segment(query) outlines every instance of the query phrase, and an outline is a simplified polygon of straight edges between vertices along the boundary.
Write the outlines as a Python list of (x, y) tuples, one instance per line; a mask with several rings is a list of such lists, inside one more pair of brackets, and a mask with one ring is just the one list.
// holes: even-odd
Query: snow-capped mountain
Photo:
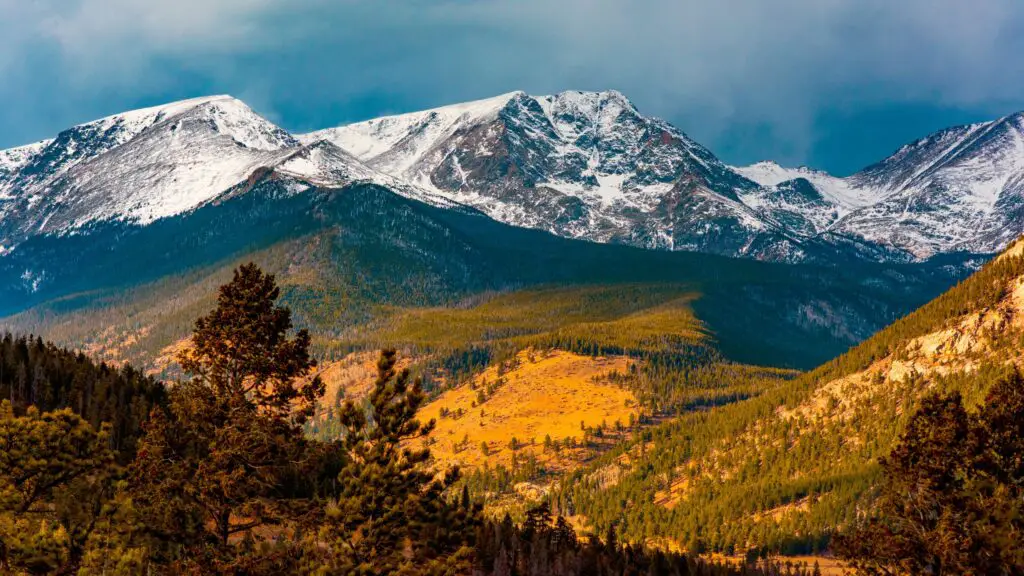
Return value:
[(123, 221), (140, 225), (185, 212), (214, 199), (252, 177), (269, 174), (297, 179), (296, 185), (340, 186), (355, 181), (373, 181), (422, 200), (445, 203), (388, 176), (378, 173), (328, 142), (315, 142), (305, 146), (292, 135), (256, 114), (244, 103), (227, 95), (187, 100), (116, 115), (70, 128), (51, 140), (0, 152), (0, 253), (32, 235), (74, 232), (99, 221)]
[(516, 225), (543, 229), (560, 235), (603, 242), (620, 242), (652, 248), (697, 250), (734, 255), (773, 257), (767, 253), (791, 251), (786, 229), (763, 217), (740, 199), (760, 187), (729, 168), (709, 151), (667, 122), (643, 116), (626, 97), (615, 91), (602, 92), (566, 92), (552, 96), (531, 96), (520, 91), (489, 99), (403, 115), (386, 117), (298, 136), (302, 142), (329, 140), (375, 169), (476, 208), (501, 221)]
[(652, 248), (695, 250), (772, 260), (797, 261), (850, 256), (909, 262), (952, 251), (994, 253), (1024, 231), (1015, 211), (1024, 161), (1019, 115), (984, 124), (950, 129), (904, 147), (890, 158), (851, 177), (840, 178), (809, 168), (787, 169), (769, 161), (742, 168), (726, 166), (709, 151), (666, 122), (643, 116), (622, 94), (612, 91), (597, 93), (570, 92), (538, 97), (516, 92), (489, 99), (408, 114), (385, 117), (299, 136), (302, 142), (329, 140), (375, 169), (480, 210), (503, 222), (546, 230), (561, 235), (604, 242), (620, 242)]
[(905, 146), (889, 158), (854, 175), (848, 180), (859, 187), (883, 190), (883, 200), (853, 213), (839, 224), (843, 232), (859, 235), (875, 242), (903, 247), (919, 257), (956, 250), (986, 253), (1000, 250), (1024, 231), (1024, 113), (1018, 113), (995, 121), (945, 130)]
[(225, 196), (244, 193), (260, 178), (284, 179), (291, 194), (313, 187), (338, 188), (357, 181), (382, 185), (401, 195), (447, 208), (472, 207), (504, 223), (544, 230), (567, 237), (661, 249), (700, 251), (778, 261), (835, 261), (843, 258), (912, 261), (951, 251), (993, 253), (1024, 231), (1024, 114), (981, 124), (952, 128), (904, 146), (891, 157), (843, 179), (807, 168), (788, 169), (767, 161), (744, 168), (729, 167), (670, 123), (642, 115), (624, 95), (611, 91), (536, 96), (515, 92), (484, 100), (377, 119), (301, 135), (290, 135), (230, 96), (200, 98), (119, 114), (74, 127), (48, 140), (0, 152), (0, 257), (31, 236), (84, 233), (92, 224), (113, 221), (141, 225), (192, 210)]
[(1024, 112), (993, 121), (947, 129), (904, 146), (884, 160), (844, 179), (806, 168), (786, 169), (768, 161), (734, 170), (763, 186), (742, 197), (743, 201), (770, 218), (792, 220), (791, 230), (806, 235), (829, 234), (852, 238), (905, 253), (911, 259), (923, 259), (941, 253), (955, 252), (992, 253), (1001, 249), (1024, 232)]

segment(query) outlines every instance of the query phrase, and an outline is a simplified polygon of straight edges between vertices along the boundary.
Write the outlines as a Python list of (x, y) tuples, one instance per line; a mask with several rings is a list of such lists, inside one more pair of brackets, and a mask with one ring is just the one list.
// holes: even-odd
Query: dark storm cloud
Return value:
[(1024, 106), (1024, 4), (1014, 0), (962, 2), (951, 0), (725, 0), (701, 2), (654, 0), (363, 1), (177, 0), (173, 3), (132, 0), (92, 0), (24, 2), (0, 1), (0, 147), (48, 136), (66, 125), (140, 105), (208, 93), (230, 92), (290, 129), (310, 129), (384, 113), (409, 110), (521, 89), (537, 94), (570, 89), (620, 89), (645, 112), (667, 118), (734, 163), (770, 156), (788, 163), (808, 162), (843, 171), (886, 153), (902, 141), (950, 123), (993, 117)]

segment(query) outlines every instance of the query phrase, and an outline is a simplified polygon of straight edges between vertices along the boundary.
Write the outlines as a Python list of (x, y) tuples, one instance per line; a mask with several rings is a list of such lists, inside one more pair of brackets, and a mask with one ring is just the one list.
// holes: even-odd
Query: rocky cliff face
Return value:
[(229, 96), (199, 98), (117, 115), (71, 128), (52, 139), (0, 152), (0, 256), (34, 235), (84, 233), (94, 223), (116, 221), (139, 225), (192, 210), (229, 192), (239, 194), (238, 184), (267, 171), (294, 179), (294, 194), (313, 187), (339, 187), (355, 182), (378, 183), (410, 198), (452, 208), (470, 207), (504, 223), (543, 230), (562, 236), (655, 249), (688, 250), (785, 262), (916, 261), (951, 252), (992, 253), (1024, 231), (1024, 114), (943, 131), (905, 146), (890, 157), (850, 177), (838, 178), (808, 168), (788, 169), (766, 162), (743, 168), (729, 167), (673, 125), (641, 114), (623, 94), (612, 91), (533, 96), (518, 91), (485, 100), (368, 121), (302, 135), (291, 135)]
[(731, 255), (752, 255), (752, 246), (785, 240), (786, 231), (764, 220), (740, 201), (740, 193), (757, 189), (758, 185), (730, 169), (703, 147), (666, 122), (641, 115), (626, 97), (615, 91), (597, 93), (567, 92), (553, 96), (533, 97), (519, 91), (492, 99), (399, 116), (383, 118), (300, 136), (303, 141), (329, 140), (374, 168), (480, 209), (502, 222), (547, 230), (556, 234), (602, 242), (618, 242), (658, 249), (692, 249)]

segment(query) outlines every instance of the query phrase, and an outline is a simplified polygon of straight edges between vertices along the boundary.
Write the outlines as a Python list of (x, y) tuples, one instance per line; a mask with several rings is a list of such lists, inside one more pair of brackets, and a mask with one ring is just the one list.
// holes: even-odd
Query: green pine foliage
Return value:
[(221, 572), (266, 570), (277, 562), (276, 551), (259, 554), (233, 545), (232, 538), (242, 538), (251, 545), (264, 544), (266, 529), (287, 527), (303, 509), (302, 499), (319, 469), (312, 456), (322, 453), (305, 439), (301, 427), (324, 390), (320, 379), (308, 376), (316, 364), (309, 355), (309, 333), (300, 330), (290, 339), (291, 311), (276, 304), (280, 292), (273, 277), (251, 264), (238, 268), (232, 281), (221, 288), (215, 310), (196, 321), (190, 347), (179, 354), (179, 363), (190, 378), (172, 387), (167, 410), (155, 410), (130, 469), (129, 491), (151, 539), (152, 563), (187, 572), (213, 568)]
[(119, 473), (114, 454), (109, 448), (109, 424), (98, 431), (68, 409), (42, 413), (34, 406), (27, 407), (23, 415), (16, 415), (9, 399), (0, 404), (0, 572), (7, 574), (48, 574), (63, 573), (76, 567), (81, 560), (91, 527), (99, 517), (102, 498), (110, 492), (112, 479)]
[(874, 511), (837, 540), (837, 549), (861, 574), (1016, 574), (1024, 571), (1024, 492), (1024, 378), (1016, 371), (994, 383), (978, 413), (969, 413), (959, 393), (926, 396), (891, 454), (881, 461), (883, 475)]
[[(758, 555), (776, 553), (812, 553), (826, 549), (836, 528), (853, 525), (859, 510), (871, 505), (872, 487), (880, 481), (881, 470), (877, 463), (897, 442), (929, 385), (940, 391), (961, 393), (971, 406), (982, 402), (990, 384), (1006, 374), (1007, 361), (1017, 356), (1021, 339), (1011, 333), (993, 335), (993, 348), (975, 359), (975, 371), (932, 376), (927, 384), (918, 375), (877, 388), (872, 400), (844, 407), (842, 417), (816, 418), (797, 411), (786, 417), (779, 416), (807, 401), (822, 384), (865, 368), (889, 354), (899, 354), (908, 340), (943, 328), (963, 314), (989, 309), (1008, 295), (1012, 282), (1024, 274), (1024, 258), (1003, 256), (924, 307), (811, 373), (764, 387), (750, 399), (691, 412), (659, 425), (628, 445), (604, 455), (569, 477), (552, 497), (557, 510), (586, 516), (599, 529), (615, 524), (626, 539), (634, 541), (668, 537), (685, 547)], [(604, 480), (607, 470), (619, 467), (616, 459), (628, 450), (632, 462), (611, 486)]]
[(706, 561), (695, 557), (620, 543), (614, 530), (609, 530), (603, 538), (591, 535), (584, 539), (579, 538), (574, 530), (564, 518), (553, 514), (550, 507), (545, 503), (525, 511), (523, 522), (517, 526), (507, 514), (502, 521), (484, 522), (477, 532), (477, 558), (476, 573), (488, 576), (580, 576), (592, 574), (634, 574), (706, 576), (773, 574), (788, 574), (792, 576), (810, 576), (812, 572), (803, 567), (785, 567), (771, 562), (738, 566)]
[(80, 416), (94, 428), (99, 429), (103, 423), (109, 424), (108, 439), (111, 448), (117, 452), (122, 463), (129, 461), (134, 456), (136, 443), (141, 433), (141, 426), (152, 408), (163, 403), (166, 395), (164, 385), (128, 365), (119, 368), (105, 363), (95, 363), (83, 354), (42, 342), (42, 338), (18, 337), (6, 333), (0, 340), (0, 398), (8, 400), (16, 414), (23, 414), (30, 405), (43, 412), (67, 409)]
[(409, 370), (395, 371), (396, 355), (395, 350), (384, 350), (378, 363), (378, 378), (369, 397), (370, 411), (365, 411), (350, 400), (343, 406), (339, 419), (346, 430), (341, 443), (345, 460), (337, 479), (336, 495), (328, 501), (318, 525), (319, 529), (310, 546), (311, 573), (319, 575), (428, 574), (465, 573), (471, 566), (474, 527), (478, 510), (469, 503), (464, 506), (448, 501), (446, 494), (458, 478), (458, 469), (451, 469), (440, 478), (429, 468), (430, 449), (412, 449), (404, 446), (409, 440), (426, 436), (433, 427), (433, 421), (421, 425), (414, 416), (426, 397), (418, 381), (410, 381)]

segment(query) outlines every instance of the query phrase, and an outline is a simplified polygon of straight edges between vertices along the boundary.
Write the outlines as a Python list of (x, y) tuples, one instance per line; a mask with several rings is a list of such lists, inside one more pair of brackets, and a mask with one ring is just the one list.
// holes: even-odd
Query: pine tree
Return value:
[(15, 416), (11, 402), (5, 400), (0, 406), (0, 572), (5, 574), (70, 572), (76, 568), (81, 558), (85, 542), (98, 513), (94, 502), (103, 495), (116, 472), (113, 453), (108, 449), (108, 426), (97, 432), (89, 424), (69, 410), (41, 413), (31, 406), (24, 416)]
[(1024, 443), (1020, 440), (1024, 425), (1024, 379), (1015, 374), (994, 384), (979, 416), (971, 416), (964, 407), (959, 394), (927, 397), (911, 420), (899, 444), (882, 463), (884, 476), (876, 514), (861, 524), (854, 531), (836, 538), (836, 550), (862, 573), (1005, 574), (1024, 572), (1024, 554), (1018, 546), (1024, 536), (1024, 479), (1023, 475)]
[(465, 572), (471, 562), (476, 508), (468, 509), (447, 500), (446, 493), (459, 477), (457, 469), (450, 470), (440, 479), (428, 468), (429, 449), (412, 447), (410, 443), (426, 437), (434, 427), (434, 421), (422, 425), (414, 416), (426, 398), (419, 380), (411, 381), (408, 370), (396, 371), (396, 351), (384, 350), (378, 363), (378, 376), (369, 398), (369, 414), (348, 400), (339, 415), (346, 434), (343, 441), (347, 460), (338, 477), (338, 499), (329, 505), (318, 540), (312, 546), (318, 559), (312, 563), (310, 571), (317, 574), (453, 574)]
[(167, 411), (154, 410), (131, 470), (131, 489), (152, 533), (164, 544), (165, 561), (184, 558), (201, 570), (231, 572), (254, 560), (232, 543), (233, 538), (253, 538), (256, 527), (285, 524), (291, 513), (289, 488), (312, 461), (310, 443), (305, 440), (301, 424), (311, 415), (324, 389), (319, 377), (308, 377), (316, 364), (309, 356), (310, 337), (304, 329), (290, 339), (287, 334), (292, 327), (289, 309), (276, 305), (279, 294), (274, 278), (250, 263), (237, 269), (231, 282), (221, 287), (216, 309), (196, 321), (190, 346), (179, 354), (179, 363), (192, 378), (172, 388)]

